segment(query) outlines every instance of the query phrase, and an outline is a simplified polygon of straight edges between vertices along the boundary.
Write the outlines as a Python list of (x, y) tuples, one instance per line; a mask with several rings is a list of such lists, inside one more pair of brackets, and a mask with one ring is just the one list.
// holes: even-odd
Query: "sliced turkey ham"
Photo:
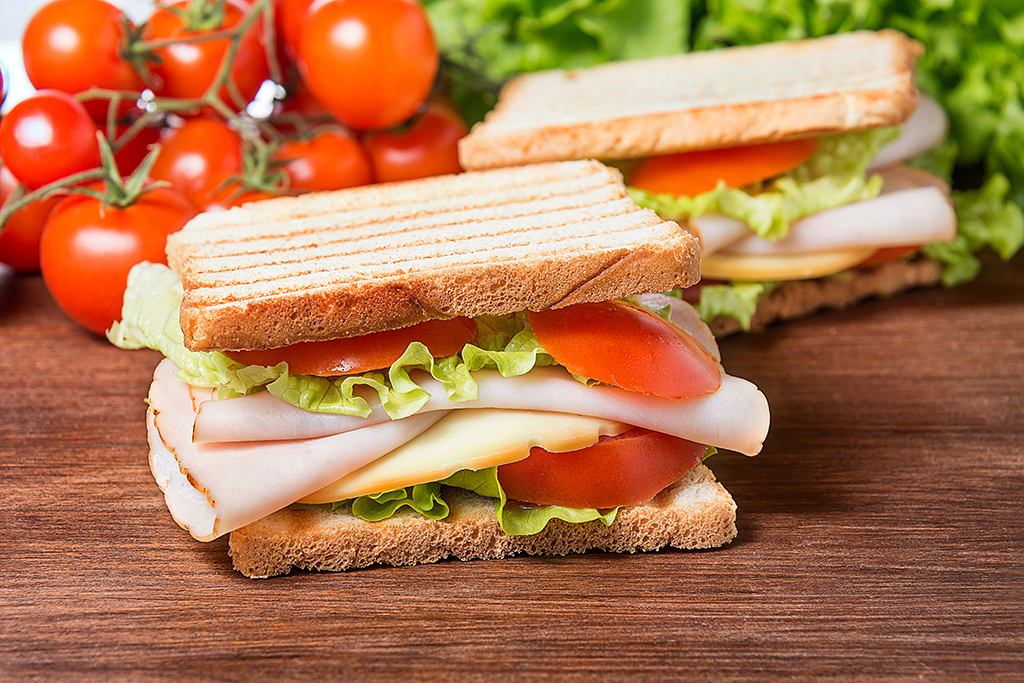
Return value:
[(310, 440), (222, 444), (194, 444), (191, 439), (194, 415), (191, 387), (176, 377), (176, 366), (166, 358), (158, 365), (149, 395), (150, 407), (148, 419), (151, 469), (175, 521), (199, 540), (210, 540), (268, 515), (344, 476), (410, 441), (443, 417), (446, 411), (418, 414), (402, 420), (385, 422), (350, 432)]
[(882, 195), (873, 199), (849, 204), (809, 216), (793, 224), (786, 238), (773, 242), (754, 235), (727, 247), (722, 254), (757, 254), (774, 255), (805, 254), (862, 248), (876, 248), (918, 245), (951, 240), (956, 236), (957, 220), (952, 206), (943, 193), (935, 187), (920, 187)]
[(868, 173), (915, 157), (935, 147), (945, 139), (948, 133), (949, 122), (946, 112), (934, 99), (924, 95), (920, 99), (918, 106), (913, 113), (901, 127), (900, 135), (882, 147), (869, 167)]
[[(700, 443), (754, 455), (759, 451), (768, 429), (769, 416), (766, 398), (750, 382), (723, 374), (721, 388), (713, 394), (676, 401), (605, 386), (588, 387), (573, 379), (562, 367), (537, 368), (523, 376), (504, 378), (496, 371), (485, 370), (473, 374), (478, 386), (477, 400), (449, 403), (441, 383), (424, 372), (414, 373), (413, 379), (432, 396), (421, 409), (421, 413), (470, 408), (496, 408), (566, 413), (610, 419), (668, 434)], [(203, 403), (196, 419), (196, 434), (204, 439), (221, 441), (240, 440), (306, 439), (347, 432), (391, 420), (377, 402), (368, 418), (309, 412), (262, 392), (241, 398)]]
[(714, 213), (707, 213), (688, 219), (687, 223), (700, 243), (702, 257), (719, 251), (740, 240), (750, 236), (753, 232), (747, 223), (738, 219)]

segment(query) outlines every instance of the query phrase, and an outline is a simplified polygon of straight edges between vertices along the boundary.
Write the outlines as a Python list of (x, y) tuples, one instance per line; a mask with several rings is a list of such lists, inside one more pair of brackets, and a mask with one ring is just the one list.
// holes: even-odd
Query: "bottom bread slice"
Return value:
[(398, 566), (435, 562), (448, 557), (463, 559), (495, 559), (522, 553), (538, 555), (563, 555), (597, 549), (613, 552), (653, 551), (668, 546), (686, 549), (719, 547), (736, 537), (736, 503), (707, 467), (700, 464), (649, 502), (621, 508), (614, 523), (608, 527), (598, 520), (576, 525), (553, 519), (542, 532), (529, 536), (507, 536), (499, 529), (492, 500), (461, 489), (445, 488), (451, 513), (445, 520), (433, 521), (406, 509), (387, 520), (371, 523), (357, 518), (345, 507), (334, 511), (286, 508), (230, 534), (229, 551), (235, 569), (250, 578), (265, 578), (290, 572), (291, 568), (336, 571), (382, 564)]
[[(936, 285), (941, 279), (942, 265), (922, 257), (911, 261), (895, 260), (871, 269), (856, 270), (834, 276), (810, 280), (783, 282), (760, 300), (751, 322), (751, 331), (760, 332), (774, 322), (799, 318), (821, 309), (844, 309), (870, 297), (890, 297), (907, 290)], [(718, 338), (742, 331), (740, 323), (733, 317), (719, 316), (709, 326)]]

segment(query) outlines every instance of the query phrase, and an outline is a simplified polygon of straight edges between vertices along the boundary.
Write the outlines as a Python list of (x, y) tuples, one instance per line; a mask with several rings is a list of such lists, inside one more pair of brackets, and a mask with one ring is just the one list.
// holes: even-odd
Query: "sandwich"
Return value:
[(703, 279), (699, 287), (674, 292), (694, 303), (718, 335), (765, 326), (776, 320), (798, 317), (822, 307), (843, 308), (871, 295), (890, 295), (909, 288), (935, 284), (942, 276), (942, 264), (921, 255), (922, 246), (949, 242), (957, 236), (957, 221), (946, 182), (920, 167), (946, 138), (948, 118), (935, 101), (920, 96), (914, 83), (919, 44), (898, 32), (885, 30), (606, 64), (587, 69), (546, 71), (515, 77), (502, 89), (496, 107), (460, 143), (461, 164), (469, 170), (573, 159), (597, 158), (622, 168), (635, 201), (684, 226), (700, 240)]
[(768, 403), (753, 384), (725, 373), (714, 338), (691, 306), (658, 293), (698, 281), (698, 243), (687, 231), (630, 201), (619, 171), (593, 161), (572, 161), (455, 175), (257, 202), (225, 212), (201, 214), (167, 241), (168, 265), (140, 264), (130, 274), (122, 318), (107, 335), (120, 348), (156, 348), (165, 356), (153, 374), (147, 419), (151, 469), (175, 521), (201, 542), (227, 534), (234, 567), (248, 577), (268, 577), (299, 568), (325, 570), (531, 554), (564, 554), (596, 549), (619, 552), (718, 547), (735, 537), (735, 503), (702, 461), (719, 447), (754, 456), (768, 432)]

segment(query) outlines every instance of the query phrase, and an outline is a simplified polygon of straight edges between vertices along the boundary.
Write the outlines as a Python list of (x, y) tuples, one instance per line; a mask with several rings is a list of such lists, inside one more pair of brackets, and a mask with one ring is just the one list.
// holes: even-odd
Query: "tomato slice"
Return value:
[(891, 247), (882, 248), (877, 251), (867, 259), (856, 266), (858, 268), (869, 268), (878, 266), (893, 260), (901, 258), (921, 248), (919, 244), (911, 246)]
[(702, 461), (706, 447), (687, 440), (641, 428), (634, 428), (615, 437), (602, 436), (594, 445), (579, 450), (563, 453), (553, 453), (535, 446), (527, 459), (497, 467), (499, 482), (510, 500), (541, 505), (559, 505), (568, 507), (605, 509), (647, 501)]
[(554, 359), (573, 373), (632, 391), (674, 399), (679, 399), (712, 393), (721, 385), (721, 370), (716, 360), (692, 335), (645, 309), (613, 302), (583, 304), (529, 313), (528, 319), (539, 342)]
[(714, 189), (721, 179), (730, 187), (740, 187), (776, 176), (803, 163), (817, 148), (817, 139), (805, 139), (730, 148), (679, 153), (648, 158), (639, 164), (630, 176), (630, 185), (655, 194), (665, 193), (684, 196), (694, 196)]
[(476, 324), (469, 318), (455, 318), (448, 320), (431, 320), (405, 328), (360, 336), (326, 341), (304, 342), (273, 349), (254, 351), (229, 351), (224, 354), (243, 364), (272, 366), (287, 360), (290, 373), (329, 376), (359, 373), (388, 367), (398, 360), (413, 340), (425, 344), (435, 357), (449, 356), (457, 352), (476, 337)]

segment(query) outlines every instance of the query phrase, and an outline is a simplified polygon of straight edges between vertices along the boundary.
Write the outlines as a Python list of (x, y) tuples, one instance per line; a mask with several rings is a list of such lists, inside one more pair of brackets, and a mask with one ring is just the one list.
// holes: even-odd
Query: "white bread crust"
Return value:
[(459, 489), (446, 489), (451, 512), (446, 520), (433, 521), (407, 510), (381, 522), (365, 522), (343, 508), (332, 512), (316, 509), (285, 509), (231, 533), (229, 551), (235, 569), (250, 578), (263, 578), (288, 573), (293, 568), (327, 571), (339, 571), (381, 564), (397, 566), (436, 562), (444, 558), (470, 559), (495, 559), (523, 553), (534, 555), (565, 555), (595, 549), (621, 553), (657, 550), (668, 546), (685, 549), (701, 549), (721, 546), (736, 537), (735, 514), (737, 505), (707, 467), (700, 464), (650, 501), (621, 509), (614, 523), (608, 528), (599, 520), (576, 525), (554, 520), (540, 533), (529, 536), (506, 536), (496, 521), (493, 500)]
[(620, 172), (593, 161), (575, 161), (433, 178), (253, 203), (227, 212), (202, 214), (168, 239), (169, 264), (180, 273), (185, 290), (180, 319), (186, 345), (193, 350), (232, 350), (273, 348), (295, 343), (354, 336), (403, 327), (430, 319), (501, 314), (602, 301), (693, 284), (699, 279), (699, 248), (695, 239), (677, 224), (636, 206), (628, 197)]
[(885, 30), (876, 33), (863, 31), (801, 41), (773, 43), (609, 64), (573, 71), (553, 70), (516, 77), (503, 88), (497, 106), (460, 143), (460, 160), (465, 169), (481, 169), (567, 159), (631, 159), (691, 150), (736, 146), (838, 133), (899, 124), (911, 115), (919, 99), (914, 77), (920, 45), (900, 32)]

